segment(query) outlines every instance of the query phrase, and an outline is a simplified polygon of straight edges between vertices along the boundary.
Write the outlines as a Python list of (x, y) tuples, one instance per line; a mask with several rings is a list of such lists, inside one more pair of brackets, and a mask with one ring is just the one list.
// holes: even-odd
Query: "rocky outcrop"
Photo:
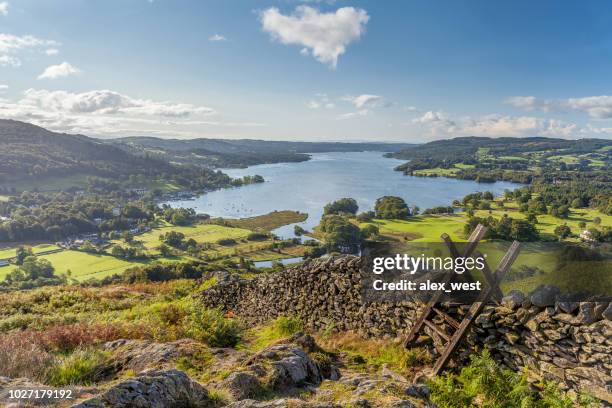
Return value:
[(112, 364), (115, 371), (119, 371), (129, 369), (138, 372), (151, 368), (169, 368), (173, 360), (179, 357), (192, 355), (204, 352), (207, 348), (196, 341), (185, 339), (168, 343), (161, 343), (145, 340), (131, 340), (122, 339), (105, 343), (104, 349), (112, 352)]
[[(590, 392), (601, 399), (612, 402), (612, 340), (612, 325), (609, 303), (583, 302), (574, 304), (558, 297), (555, 288), (542, 287), (528, 296), (512, 292), (499, 307), (487, 306), (477, 320), (467, 339), (468, 348), (457, 354), (457, 358), (466, 357), (473, 348), (489, 347), (499, 361), (514, 369), (527, 366), (535, 373), (571, 388)], [(282, 315), (300, 316), (307, 328), (315, 331), (329, 329), (342, 331), (353, 330), (365, 336), (397, 336), (407, 332), (418, 313), (421, 305), (407, 301), (396, 303), (363, 303), (361, 298), (362, 284), (360, 269), (360, 259), (355, 257), (338, 257), (314, 262), (250, 280), (230, 278), (203, 292), (200, 297), (204, 306), (228, 309), (250, 324), (259, 324)], [(466, 313), (468, 306), (442, 307), (445, 311), (459, 319)], [(435, 333), (428, 332), (430, 336), (437, 342)], [(446, 323), (439, 320), (440, 327)]]
[(213, 407), (214, 405), (206, 389), (196, 382), (192, 380), (183, 372), (176, 370), (149, 370), (141, 373), (136, 377), (121, 382), (113, 386), (102, 394), (73, 406), (73, 408), (157, 408)]

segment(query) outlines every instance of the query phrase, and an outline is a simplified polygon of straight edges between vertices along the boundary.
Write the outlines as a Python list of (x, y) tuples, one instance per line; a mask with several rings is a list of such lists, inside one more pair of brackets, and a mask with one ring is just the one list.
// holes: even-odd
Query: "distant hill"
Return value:
[(171, 168), (169, 164), (162, 161), (135, 156), (119, 148), (82, 135), (74, 135), (52, 132), (38, 126), (22, 122), (10, 120), (0, 120), (0, 180), (18, 180), (35, 177), (72, 175), (81, 173), (90, 175), (111, 176), (127, 175), (136, 173), (141, 174), (157, 174)]
[(486, 149), (488, 153), (495, 155), (500, 154), (508, 156), (521, 153), (541, 151), (550, 151), (563, 149), (570, 153), (587, 153), (612, 144), (612, 140), (596, 139), (586, 139), (574, 140), (540, 137), (515, 138), (511, 137), (494, 138), (486, 137), (460, 137), (456, 138), (433, 141), (425, 144), (409, 147), (388, 155), (400, 159), (424, 159), (447, 160), (452, 161), (457, 158), (464, 158), (475, 154), (481, 149)]
[(202, 138), (185, 140), (173, 139), (164, 139), (149, 137), (127, 137), (108, 141), (108, 142), (131, 153), (162, 158), (169, 161), (187, 164), (196, 164), (211, 167), (241, 167), (265, 163), (292, 162), (302, 161), (310, 159), (307, 153), (368, 151), (395, 152), (413, 145), (402, 143), (358, 143), (270, 141), (247, 139), (232, 140), (228, 139), (206, 139)]

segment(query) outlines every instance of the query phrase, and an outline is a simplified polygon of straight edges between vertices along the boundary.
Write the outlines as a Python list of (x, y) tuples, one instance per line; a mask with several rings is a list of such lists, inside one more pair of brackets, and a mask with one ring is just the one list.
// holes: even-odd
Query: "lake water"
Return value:
[[(343, 197), (352, 197), (359, 203), (359, 211), (371, 210), (377, 198), (387, 195), (401, 196), (410, 206), (417, 205), (421, 210), (442, 205), (451, 205), (452, 201), (475, 191), (491, 191), (498, 196), (506, 189), (514, 189), (521, 185), (505, 182), (483, 184), (472, 181), (443, 178), (412, 177), (393, 170), (398, 165), (406, 161), (387, 158), (380, 152), (350, 152), (346, 153), (324, 153), (312, 154), (312, 159), (305, 162), (256, 165), (245, 169), (226, 169), (222, 171), (233, 177), (258, 174), (264, 177), (265, 183), (253, 184), (237, 188), (225, 189), (207, 193), (193, 200), (175, 201), (167, 204), (177, 207), (190, 207), (201, 213), (206, 213), (214, 217), (239, 218), (266, 214), (275, 210), (294, 210), (310, 214), (309, 218), (300, 225), (309, 231), (319, 223), (325, 204)], [(281, 227), (273, 232), (284, 238), (293, 237), (294, 225)]]

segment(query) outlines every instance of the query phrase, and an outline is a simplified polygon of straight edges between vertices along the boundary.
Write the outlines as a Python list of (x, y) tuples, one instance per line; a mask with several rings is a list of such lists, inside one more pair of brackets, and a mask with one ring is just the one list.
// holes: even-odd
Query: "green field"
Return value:
[(295, 211), (285, 210), (283, 211), (275, 211), (264, 215), (234, 220), (226, 220), (226, 222), (232, 226), (252, 230), (271, 231), (282, 226), (305, 221), (308, 217), (308, 214), (302, 213)]
[[(444, 233), (448, 233), (453, 240), (461, 241), (465, 241), (463, 234), (463, 229), (466, 219), (462, 214), (454, 214), (452, 215), (421, 215), (413, 217), (407, 220), (376, 220), (372, 222), (378, 227), (382, 235), (389, 235), (396, 238), (403, 239), (415, 242), (440, 242), (440, 236)], [(359, 226), (363, 227), (369, 223), (364, 223)]]
[[(99, 279), (116, 273), (120, 273), (131, 267), (135, 266), (142, 263), (126, 261), (106, 255), (100, 255), (71, 250), (40, 256), (40, 258), (48, 260), (54, 266), (56, 275), (66, 274), (69, 270), (71, 272), (70, 276), (79, 281), (83, 281), (91, 278), (95, 278)], [(0, 268), (0, 279), (4, 279), (7, 274), (14, 269), (13, 265)]]
[(221, 239), (226, 238), (239, 239), (246, 238), (252, 231), (245, 229), (222, 226), (214, 224), (198, 224), (191, 226), (172, 226), (167, 224), (159, 228), (156, 228), (149, 232), (136, 236), (134, 240), (142, 242), (147, 251), (155, 254), (161, 242), (159, 239), (160, 235), (173, 231), (179, 232), (185, 235), (185, 239), (193, 239), (199, 243), (214, 243)]
[[(53, 244), (41, 244), (32, 247), (32, 253), (37, 254), (53, 250), (59, 249), (59, 247)], [(0, 249), (0, 260), (12, 258), (16, 256), (16, 249), (18, 249), (14, 247), (12, 248)]]
[[(588, 229), (594, 227), (598, 229), (605, 227), (612, 227), (612, 216), (604, 214), (595, 209), (583, 208), (572, 208), (570, 211), (570, 216), (566, 219), (557, 218), (548, 214), (537, 215), (538, 223), (536, 227), (541, 234), (554, 235), (554, 230), (557, 226), (565, 224), (569, 227), (574, 234), (579, 234), (581, 231), (578, 225), (581, 222), (585, 222)], [(487, 210), (479, 210), (474, 214), (479, 217), (483, 217), (493, 216), (497, 218), (501, 217), (505, 214), (512, 218), (519, 219), (524, 219), (527, 215), (519, 212), (515, 202), (506, 202), (503, 209), (499, 208), (494, 205), (494, 209), (490, 212)], [(600, 225), (596, 225), (592, 222), (595, 217), (599, 217), (601, 221)]]

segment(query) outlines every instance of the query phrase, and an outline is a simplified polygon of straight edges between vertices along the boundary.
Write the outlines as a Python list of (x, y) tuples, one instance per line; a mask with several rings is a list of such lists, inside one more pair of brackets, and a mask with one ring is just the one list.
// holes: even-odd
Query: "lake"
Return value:
[[(497, 196), (505, 190), (517, 188), (519, 184), (500, 182), (483, 184), (473, 181), (444, 178), (412, 177), (392, 169), (405, 161), (383, 157), (382, 152), (360, 152), (338, 153), (312, 153), (312, 159), (305, 162), (255, 165), (245, 169), (222, 169), (231, 177), (260, 174), (267, 182), (206, 193), (194, 200), (176, 201), (167, 203), (175, 207), (190, 207), (201, 213), (206, 213), (214, 217), (241, 218), (266, 214), (275, 210), (294, 210), (310, 214), (309, 218), (300, 225), (309, 231), (319, 223), (325, 204), (343, 197), (352, 197), (359, 203), (359, 211), (372, 210), (376, 199), (386, 195), (401, 196), (410, 206), (417, 205), (422, 210), (436, 206), (451, 205), (452, 201), (475, 191), (491, 191)], [(273, 232), (284, 238), (294, 237), (293, 231), (294, 225), (281, 227)]]

